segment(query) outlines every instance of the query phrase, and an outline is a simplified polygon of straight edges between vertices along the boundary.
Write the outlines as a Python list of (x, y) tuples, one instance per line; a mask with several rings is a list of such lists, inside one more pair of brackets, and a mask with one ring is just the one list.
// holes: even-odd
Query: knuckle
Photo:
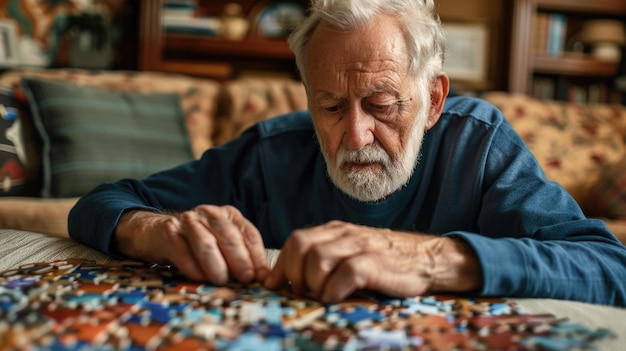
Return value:
[(162, 224), (163, 231), (168, 235), (171, 236), (176, 236), (179, 234), (178, 229), (179, 220), (175, 217), (171, 217), (166, 219), (165, 219)]
[(240, 215), (240, 211), (235, 207), (231, 205), (223, 205), (221, 207), (225, 213), (229, 214), (230, 215)]
[(178, 215), (179, 219), (183, 222), (189, 222), (193, 221), (196, 217), (196, 214), (192, 211), (184, 211)]
[(193, 208), (194, 213), (195, 212), (204, 213), (204, 212), (208, 213), (212, 211), (214, 206), (212, 205), (205, 204), (201, 204)]
[(312, 240), (308, 232), (309, 231), (299, 229), (294, 231), (289, 239), (293, 246), (292, 248), (297, 250), (302, 253), (308, 249), (312, 242)]
[(342, 273), (348, 276), (349, 277), (353, 277), (357, 275), (358, 274), (360, 265), (357, 262), (357, 260), (346, 260), (342, 265), (341, 269)]
[(349, 223), (339, 220), (332, 220), (327, 223), (330, 226), (344, 226), (348, 224), (350, 224)]
[(208, 219), (214, 219), (218, 217), (219, 215), (219, 207), (213, 205), (203, 204), (204, 205), (199, 205), (194, 208), (193, 211), (194, 212)]

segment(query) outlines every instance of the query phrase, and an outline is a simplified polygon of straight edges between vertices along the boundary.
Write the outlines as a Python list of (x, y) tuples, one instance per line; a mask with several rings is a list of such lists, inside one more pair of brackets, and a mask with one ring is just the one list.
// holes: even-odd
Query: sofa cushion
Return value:
[(22, 86), (28, 98), (34, 121), (44, 143), (42, 154), (43, 176), (42, 197), (68, 197), (81, 196), (99, 183), (130, 177), (135, 179), (193, 159), (183, 120), (179, 96), (175, 94), (148, 94), (128, 92), (118, 92), (26, 77), (22, 79)]

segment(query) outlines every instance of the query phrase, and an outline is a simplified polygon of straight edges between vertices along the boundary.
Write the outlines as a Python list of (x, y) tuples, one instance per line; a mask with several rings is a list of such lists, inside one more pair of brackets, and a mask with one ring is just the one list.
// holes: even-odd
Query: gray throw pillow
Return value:
[(132, 92), (118, 92), (66, 83), (25, 77), (21, 82), (28, 99), (35, 125), (43, 141), (42, 159), (43, 169), (42, 197), (80, 197), (100, 183), (127, 178), (139, 178), (193, 159), (178, 95), (171, 93), (147, 94)]

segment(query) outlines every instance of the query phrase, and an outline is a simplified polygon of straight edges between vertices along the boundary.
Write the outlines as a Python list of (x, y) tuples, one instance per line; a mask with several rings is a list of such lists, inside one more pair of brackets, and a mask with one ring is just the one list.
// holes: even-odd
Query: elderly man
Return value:
[[(271, 289), (289, 282), (296, 293), (307, 292), (324, 302), (340, 301), (358, 289), (370, 289), (398, 297), (437, 292), (470, 292), (474, 294), (557, 298), (626, 305), (626, 250), (599, 220), (586, 219), (575, 201), (559, 186), (547, 180), (530, 152), (496, 108), (474, 98), (446, 98), (450, 82), (442, 69), (445, 40), (432, 0), (313, 0), (310, 16), (289, 38), (307, 91), (310, 111), (290, 114), (259, 123), (232, 142), (206, 151), (201, 159), (145, 178), (101, 185), (80, 200), (69, 216), (70, 236), (111, 254), (175, 265), (190, 278), (222, 285), (231, 279), (243, 282), (262, 281)], [(268, 266), (263, 248), (283, 248), (273, 270)]]

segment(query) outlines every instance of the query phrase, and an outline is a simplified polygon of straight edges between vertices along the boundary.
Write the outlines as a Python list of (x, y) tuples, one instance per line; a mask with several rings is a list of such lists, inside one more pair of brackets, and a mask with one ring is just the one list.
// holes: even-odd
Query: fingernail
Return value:
[(241, 282), (242, 282), (246, 283), (251, 281), (255, 278), (255, 274), (253, 270), (251, 269), (246, 269), (248, 270), (244, 270), (241, 274)]
[(259, 282), (263, 282), (267, 279), (269, 274), (269, 270), (266, 268), (260, 268), (257, 272), (257, 279)]
[(227, 274), (220, 274), (218, 275), (212, 279), (209, 279), (213, 282), (212, 283), (218, 286), (221, 286), (226, 284), (227, 282), (228, 284), (229, 279)]
[(275, 278), (270, 274), (269, 274), (264, 281), (264, 286), (269, 289), (273, 289), (276, 288), (276, 278)]

